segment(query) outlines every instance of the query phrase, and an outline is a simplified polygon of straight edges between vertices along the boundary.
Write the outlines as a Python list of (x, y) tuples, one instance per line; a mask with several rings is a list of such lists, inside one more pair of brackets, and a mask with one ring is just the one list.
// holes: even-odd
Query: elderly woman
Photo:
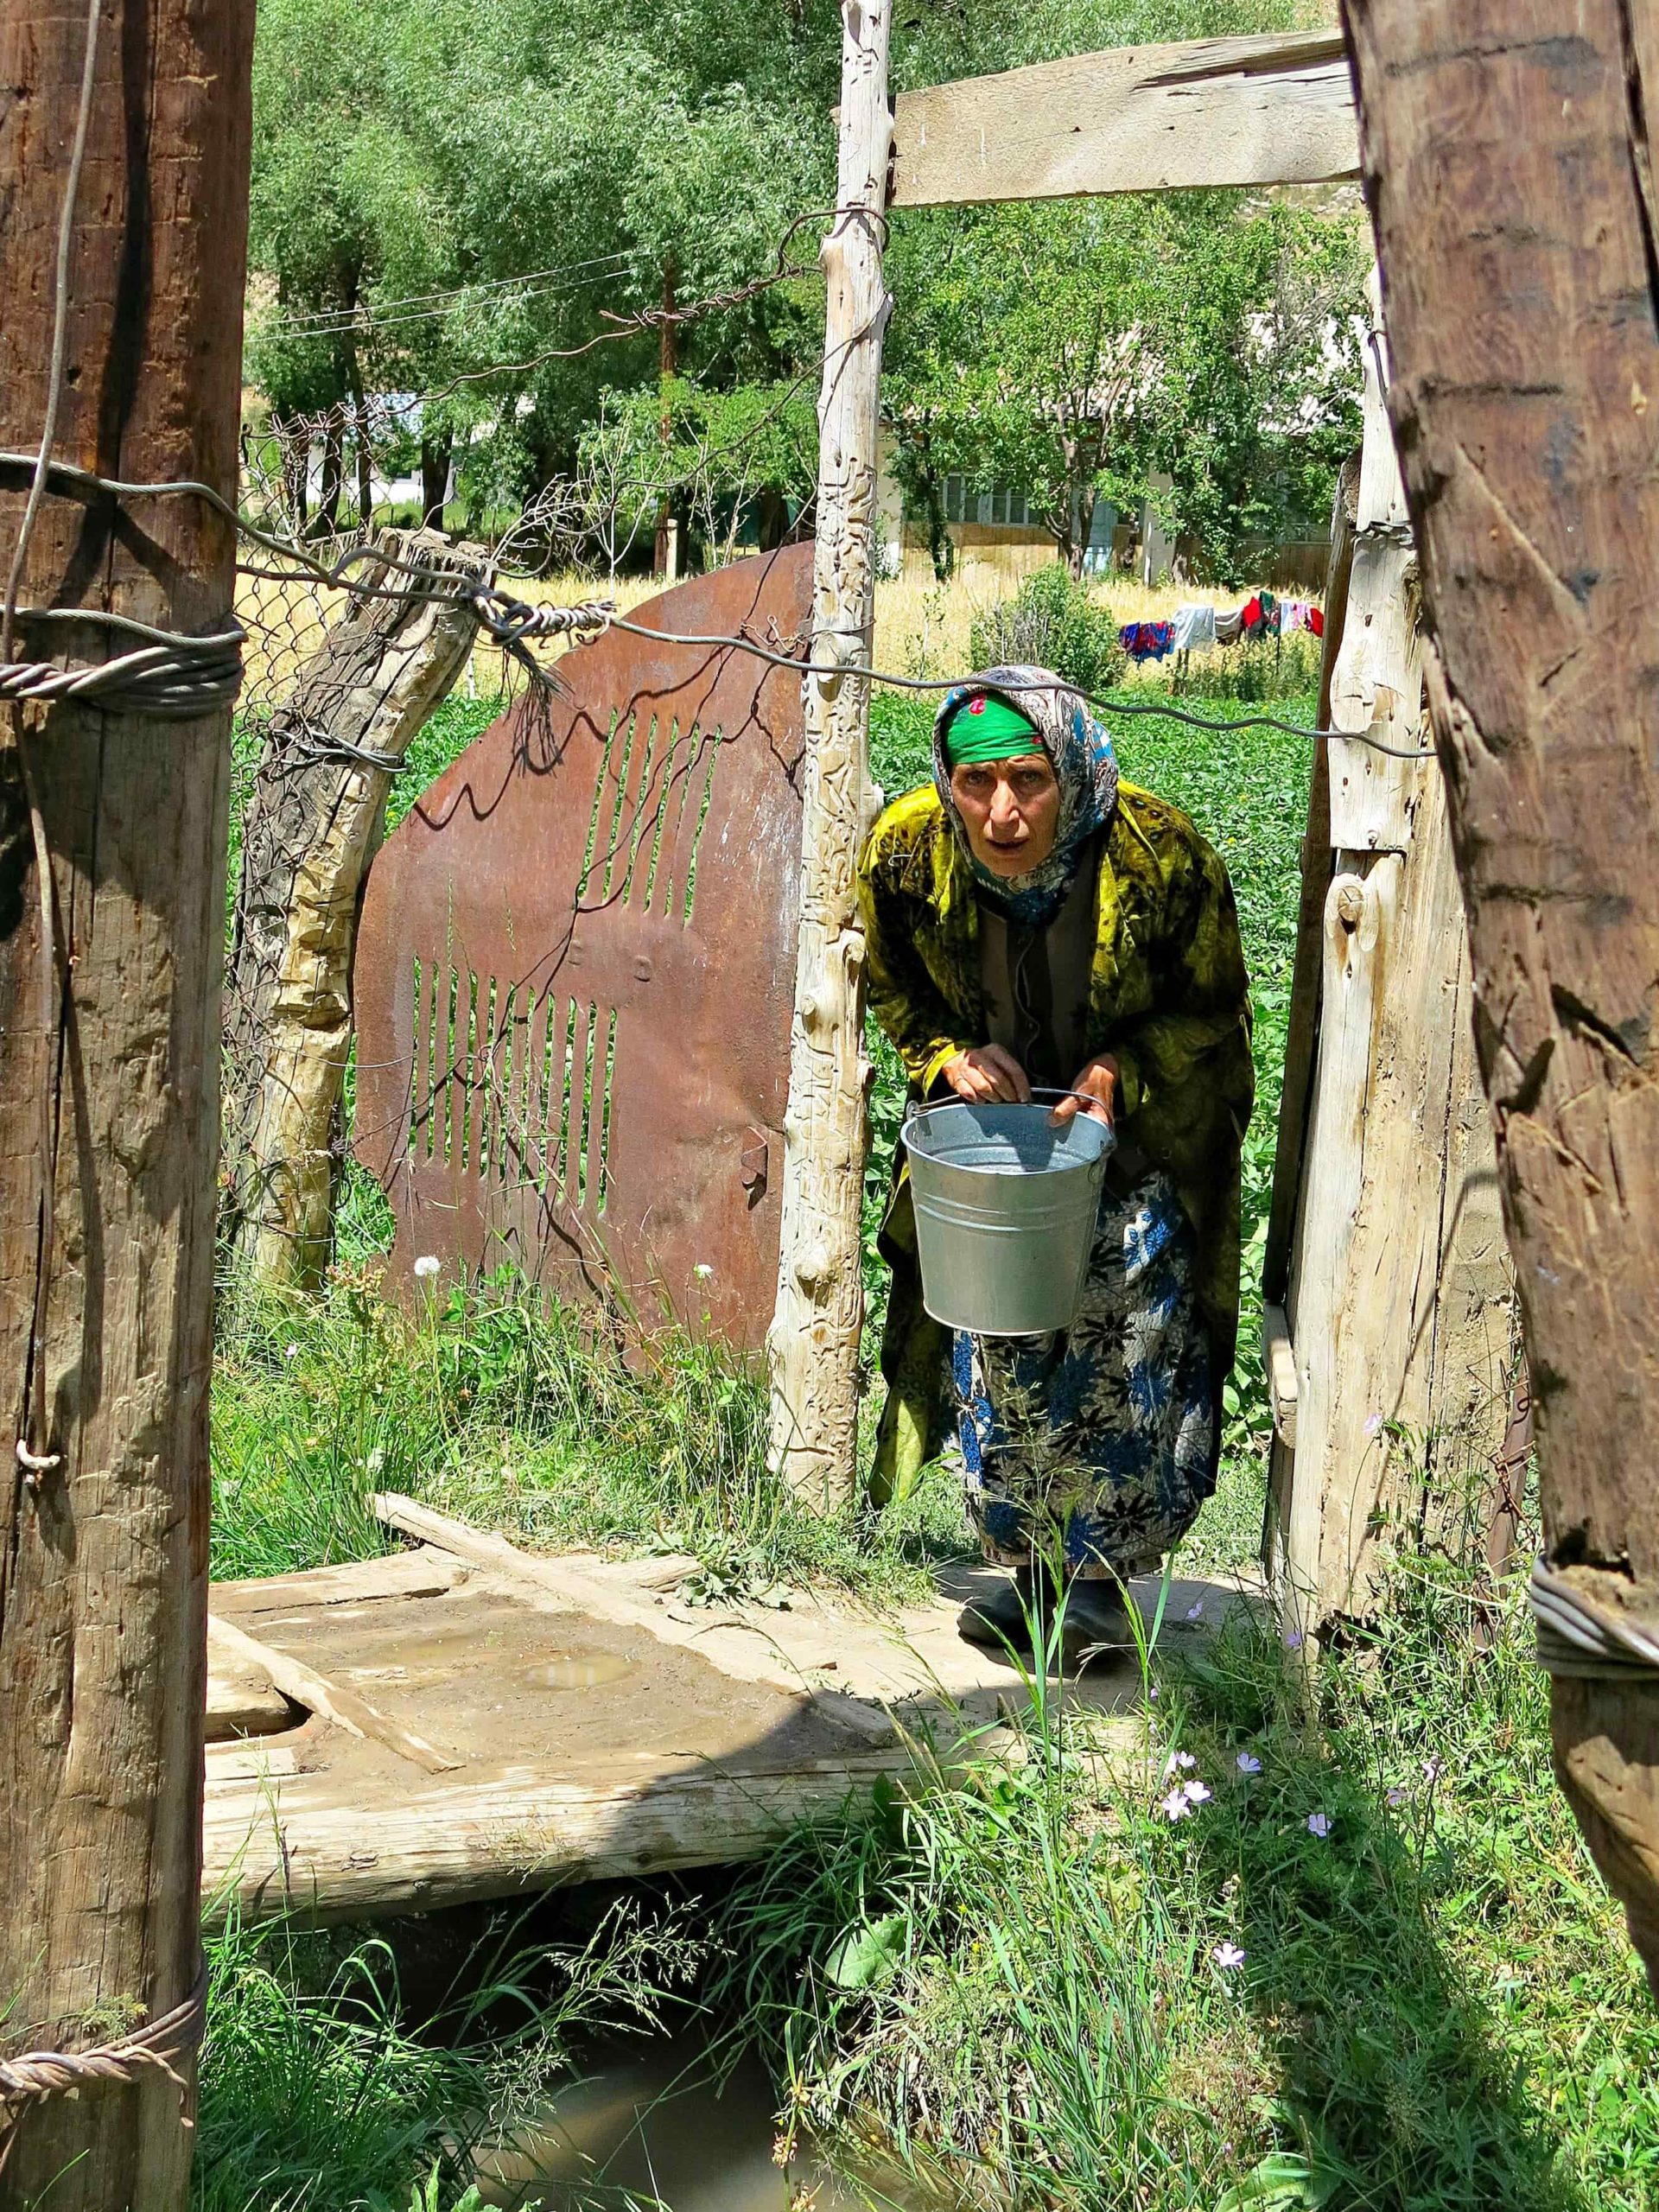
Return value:
[(901, 1056), (916, 1098), (1021, 1102), (1043, 1087), (1083, 1093), (1055, 1111), (1087, 1110), (1113, 1122), (1116, 1134), (1082, 1306), (1070, 1332), (1039, 1338), (953, 1338), (922, 1311), (910, 1196), (901, 1158), (881, 1247), (894, 1272), (882, 1365), (890, 1385), (874, 1475), (878, 1500), (901, 1486), (939, 1447), (953, 1410), (966, 1465), (969, 1510), (987, 1560), (1014, 1570), (1007, 1585), (963, 1610), (960, 1632), (978, 1643), (1015, 1644), (1057, 1570), (1067, 1586), (1064, 1639), (1070, 1659), (1127, 1638), (1122, 1587), (1179, 1541), (1215, 1484), (1222, 1385), (1234, 1358), (1238, 1299), (1240, 1153), (1254, 1096), (1247, 981), (1232, 892), (1220, 857), (1174, 806), (1119, 780), (1109, 738), (1077, 696), (1042, 669), (1000, 666), (951, 691), (935, 722), (933, 781), (887, 807), (860, 856), (859, 881), (871, 1008)]

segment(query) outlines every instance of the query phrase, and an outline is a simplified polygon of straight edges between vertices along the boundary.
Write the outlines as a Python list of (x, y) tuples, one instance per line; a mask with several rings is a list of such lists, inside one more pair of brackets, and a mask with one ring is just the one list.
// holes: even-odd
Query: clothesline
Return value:
[(1184, 602), (1167, 620), (1133, 622), (1119, 628), (1120, 644), (1130, 658), (1139, 664), (1147, 660), (1160, 661), (1168, 655), (1290, 634), (1305, 628), (1317, 638), (1324, 637), (1324, 613), (1315, 602), (1300, 599), (1281, 599), (1270, 591), (1262, 591), (1235, 610), (1221, 611), (1207, 602)]

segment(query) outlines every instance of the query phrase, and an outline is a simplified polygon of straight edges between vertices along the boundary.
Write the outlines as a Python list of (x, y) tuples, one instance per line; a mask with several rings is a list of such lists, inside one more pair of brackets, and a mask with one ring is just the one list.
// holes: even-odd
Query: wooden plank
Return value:
[[(1317, 1038), (1324, 938), (1324, 907), (1332, 871), (1329, 751), (1323, 742), (1314, 747), (1306, 823), (1300, 854), (1301, 883), (1268, 1235), (1263, 1261), (1263, 1296), (1281, 1303), (1286, 1293)], [(1328, 728), (1335, 667), (1344, 633), (1357, 511), (1359, 460), (1354, 455), (1341, 468), (1333, 499), (1331, 548), (1325, 594), (1325, 622), (1315, 727)]]
[(1298, 1387), (1294, 1351), (1283, 1308), (1271, 1303), (1264, 1305), (1262, 1320), (1263, 1356), (1275, 1435), (1287, 1450), (1295, 1450)]
[(1363, 744), (1335, 738), (1329, 742), (1331, 841), (1338, 852), (1405, 851), (1412, 842), (1414, 820), (1438, 775), (1422, 703), (1421, 593), (1386, 400), (1387, 363), (1373, 276), (1373, 334), (1365, 348), (1364, 425), (1356, 531), (1343, 645), (1335, 660), (1330, 702), (1331, 728), (1363, 734), (1397, 752), (1421, 752), (1421, 759), (1399, 759)]
[(264, 1668), (222, 1649), (209, 1655), (207, 1685), (205, 1735), (209, 1745), (226, 1739), (277, 1733), (295, 1726), (296, 1717), (293, 1707), (271, 1681)]
[[(1659, 593), (1659, 476), (1653, 465), (1659, 345), (1651, 123), (1659, 95), (1659, 23), (1620, 0), (1534, 0), (1523, 14), (1462, 0), (1373, 0), (1349, 10), (1363, 114), (1367, 181), (1384, 273), (1405, 472), (1440, 646), (1429, 694), (1447, 780), (1471, 942), (1476, 1027), (1533, 1376), (1547, 1556), (1591, 1605), (1659, 1629), (1659, 1488), (1651, 1472), (1659, 1395), (1659, 1084), (1655, 1075), (1654, 981), (1659, 943), (1659, 812), (1653, 798), (1659, 726), (1652, 611)], [(1649, 1672), (1624, 1681), (1555, 1679), (1551, 1688), (1556, 1770), (1659, 1987), (1659, 1702)]]
[(863, 937), (857, 913), (856, 857), (868, 823), (869, 683), (839, 673), (840, 668), (870, 665), (874, 637), (880, 362), (889, 304), (880, 261), (892, 127), (887, 81), (893, 0), (844, 5), (836, 215), (820, 250), (827, 285), (825, 359), (820, 395), (811, 658), (833, 672), (807, 677), (800, 919), (785, 1142), (778, 1296), (767, 1341), (772, 1394), (769, 1460), (806, 1503), (823, 1510), (850, 1500), (855, 1485), (863, 1304), (861, 1238), (870, 1065), (864, 1051)]
[(300, 1705), (359, 1737), (378, 1742), (433, 1774), (455, 1770), (464, 1763), (443, 1753), (390, 1719), (356, 1694), (340, 1688), (296, 1656), (260, 1643), (231, 1624), (210, 1614), (207, 1622), (209, 1644), (264, 1669), (274, 1684)]
[[(291, 1909), (323, 1920), (365, 1917), (521, 1894), (572, 1883), (651, 1875), (682, 1868), (741, 1863), (762, 1855), (789, 1827), (831, 1815), (880, 1780), (905, 1782), (928, 1773), (928, 1756), (898, 1740), (887, 1747), (727, 1772), (715, 1761), (696, 1762), (674, 1772), (596, 1787), (537, 1766), (429, 1789), (397, 1803), (378, 1802), (373, 1783), (353, 1779), (349, 1763), (321, 1771), (297, 1756), (290, 1770), (255, 1771), (255, 1754), (219, 1755), (210, 1767), (204, 1830), (203, 1909), (210, 1919), (222, 1920), (233, 1908), (250, 1921)], [(1137, 1719), (1095, 1722), (1086, 1761), (1103, 1779), (1120, 1780), (1129, 1762), (1143, 1771), (1147, 1739)], [(957, 1746), (952, 1735), (936, 1756), (946, 1771), (962, 1757), (1022, 1758), (1022, 1741), (1014, 1732), (975, 1726)]]
[(210, 1783), (204, 1827), (203, 1907), (221, 1916), (234, 1904), (248, 1916), (266, 1916), (287, 1904), (323, 1918), (365, 1916), (505, 1896), (581, 1881), (636, 1876), (673, 1868), (739, 1862), (759, 1855), (792, 1824), (836, 1809), (852, 1793), (906, 1770), (909, 1754), (897, 1744), (885, 1752), (868, 1751), (780, 1772), (725, 1775), (706, 1764), (636, 1785), (593, 1789), (534, 1772), (445, 1789), (365, 1812), (337, 1775), (308, 1774)]
[[(4, 1376), (0, 1491), (0, 2055), (94, 2045), (111, 2023), (160, 2019), (187, 2002), (196, 1983), (216, 1145), (231, 709), (174, 718), (66, 699), (0, 711), (0, 798), (9, 888), (0, 908), (0, 1376)], [(35, 453), (123, 481), (202, 480), (236, 499), (250, 147), (253, 0), (10, 0), (1, 12), (0, 450)], [(100, 615), (200, 635), (222, 635), (233, 607), (234, 525), (197, 496), (105, 496), (50, 477), (26, 546), (19, 543), (33, 470), (0, 468), (0, 538), (21, 608), (86, 613), (84, 622), (20, 620), (0, 659), (89, 663), (116, 658), (123, 644)], [(0, 2200), (63, 2212), (182, 2212), (188, 2192), (197, 2063), (187, 2034), (174, 2063), (83, 2095), (48, 2096), (0, 2117)], [(60, 238), (68, 270), (60, 378), (51, 375)], [(72, 156), (88, 80), (84, 162), (71, 198)]]
[(763, 1683), (808, 1700), (830, 1717), (869, 1741), (887, 1741), (893, 1736), (893, 1723), (884, 1713), (841, 1694), (811, 1688), (779, 1656), (768, 1640), (746, 1629), (709, 1622), (687, 1622), (662, 1604), (649, 1601), (558, 1557), (524, 1553), (498, 1534), (474, 1529), (397, 1493), (377, 1494), (373, 1510), (387, 1524), (519, 1583), (531, 1585), (599, 1619), (642, 1628), (663, 1643), (694, 1650), (734, 1680)]
[(1327, 182), (1358, 174), (1357, 128), (1348, 64), (1340, 35), (1317, 33), (1204, 40), (1098, 52), (899, 95), (895, 105), (893, 206), (948, 205), (1197, 188)]
[(261, 1578), (256, 1577), (213, 1583), (211, 1608), (221, 1617), (256, 1624), (257, 1616), (397, 1599), (441, 1595), (465, 1577), (466, 1567), (451, 1554), (426, 1546), (393, 1551), (381, 1557)]

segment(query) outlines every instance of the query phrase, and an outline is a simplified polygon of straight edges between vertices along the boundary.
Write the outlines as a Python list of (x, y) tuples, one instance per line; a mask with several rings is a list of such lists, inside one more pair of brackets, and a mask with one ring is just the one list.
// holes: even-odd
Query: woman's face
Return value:
[(1060, 803), (1059, 787), (1046, 754), (1040, 751), (990, 763), (963, 763), (951, 771), (951, 792), (966, 829), (974, 858), (1000, 877), (1015, 878), (1040, 865), (1052, 853), (1057, 837)]

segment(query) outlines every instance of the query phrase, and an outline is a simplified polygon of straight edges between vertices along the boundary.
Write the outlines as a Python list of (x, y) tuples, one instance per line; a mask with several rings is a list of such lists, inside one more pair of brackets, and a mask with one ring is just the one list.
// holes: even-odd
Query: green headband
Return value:
[(1030, 720), (998, 698), (981, 694), (963, 703), (953, 715), (944, 732), (944, 746), (948, 766), (993, 762), (1043, 750), (1041, 740)]

